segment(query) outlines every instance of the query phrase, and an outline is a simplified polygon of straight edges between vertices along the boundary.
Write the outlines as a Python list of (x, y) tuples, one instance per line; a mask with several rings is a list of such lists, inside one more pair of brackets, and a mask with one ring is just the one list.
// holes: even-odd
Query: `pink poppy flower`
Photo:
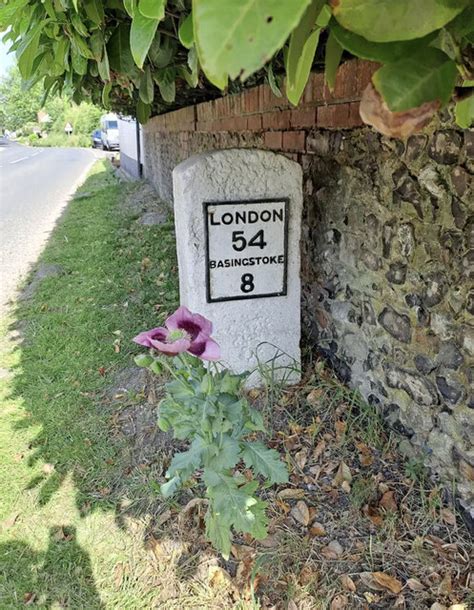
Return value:
[(209, 320), (199, 314), (194, 314), (187, 307), (181, 306), (165, 321), (165, 326), (145, 331), (136, 336), (133, 341), (146, 347), (152, 348), (168, 356), (174, 356), (180, 353), (187, 352), (204, 360), (217, 360), (221, 357), (219, 345), (211, 338), (212, 324)]

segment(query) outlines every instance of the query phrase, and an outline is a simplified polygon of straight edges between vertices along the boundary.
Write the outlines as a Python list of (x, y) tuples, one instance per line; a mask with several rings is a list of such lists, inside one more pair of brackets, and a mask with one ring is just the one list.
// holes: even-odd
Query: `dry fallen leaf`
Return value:
[(341, 575), (340, 578), (341, 584), (345, 591), (355, 592), (356, 591), (356, 587), (354, 582), (350, 576), (348, 575)]
[(389, 512), (396, 512), (398, 509), (397, 503), (395, 499), (394, 491), (385, 491), (379, 503), (379, 506)]
[(342, 610), (347, 607), (348, 601), (349, 601), (347, 597), (347, 596), (340, 594), (334, 597), (330, 605), (330, 610)]
[(419, 131), (429, 123), (434, 115), (440, 107), (439, 100), (427, 102), (417, 107), (401, 112), (392, 112), (388, 107), (385, 102), (372, 83), (369, 83), (364, 91), (360, 102), (359, 111), (360, 116), (365, 123), (372, 126), (378, 131), (383, 134), (390, 137), (405, 138)]
[(406, 582), (406, 584), (410, 590), (415, 591), (421, 591), (425, 589), (425, 586), (418, 580), (414, 578), (409, 578)]
[(324, 536), (326, 535), (326, 531), (324, 527), (321, 523), (317, 522), (314, 522), (311, 527), (309, 531), (310, 536), (315, 537)]
[(295, 460), (298, 466), (302, 471), (303, 469), (306, 464), (308, 456), (308, 450), (306, 449), (302, 449), (295, 454)]
[(341, 486), (345, 482), (350, 484), (352, 480), (352, 475), (349, 466), (342, 461), (339, 465), (338, 469), (333, 481), (334, 486)]
[(362, 467), (367, 467), (373, 464), (374, 460), (372, 453), (368, 447), (363, 443), (358, 443), (357, 446), (359, 450), (359, 460)]
[(321, 554), (327, 559), (336, 559), (343, 555), (344, 550), (340, 543), (336, 540), (332, 541), (325, 547), (321, 550)]
[(452, 526), (456, 525), (456, 517), (454, 513), (450, 510), (446, 508), (444, 508), (440, 510), (440, 515), (443, 521), (447, 524)]
[(317, 445), (314, 450), (313, 453), (313, 458), (316, 462), (317, 461), (326, 448), (326, 442), (322, 439)]
[(289, 600), (287, 606), (287, 610), (298, 610), (298, 606), (297, 605), (293, 600)]
[(447, 610), (446, 606), (441, 604), (437, 602), (436, 602), (431, 605), (430, 610)]
[(441, 595), (450, 595), (452, 592), (452, 580), (451, 575), (448, 571), (442, 580), (439, 585), (438, 589), (438, 593)]
[(28, 592), (24, 594), (23, 599), (24, 605), (31, 605), (36, 601), (37, 597), (36, 593), (32, 592)]
[(305, 565), (300, 572), (298, 579), (299, 583), (303, 586), (305, 586), (311, 583), (314, 585), (316, 580), (316, 575), (313, 569), (309, 565)]
[(380, 527), (383, 523), (383, 518), (378, 509), (370, 505), (365, 505), (363, 509), (363, 512), (370, 520), (375, 526)]
[(308, 507), (304, 501), (300, 500), (290, 511), (291, 516), (299, 523), (306, 527), (308, 525), (310, 518), (309, 510)]
[(389, 591), (397, 595), (400, 593), (403, 587), (401, 582), (393, 577), (382, 572), (364, 572), (360, 574), (361, 580), (365, 586), (377, 591)]
[(338, 420), (335, 422), (336, 438), (340, 439), (345, 433), (347, 428), (347, 425), (345, 421), (341, 420)]
[(306, 397), (306, 399), (309, 405), (314, 406), (318, 405), (322, 396), (324, 392), (322, 388), (316, 388), (311, 391)]
[(232, 544), (231, 550), (233, 557), (240, 561), (248, 558), (252, 558), (255, 556), (256, 552), (254, 548), (250, 546), (246, 545), (238, 544)]
[(211, 565), (208, 570), (208, 583), (211, 588), (223, 588), (232, 587), (232, 583), (230, 575), (223, 569), (219, 566)]
[(285, 488), (278, 492), (277, 497), (282, 500), (295, 499), (302, 499), (305, 495), (305, 490), (298, 488)]

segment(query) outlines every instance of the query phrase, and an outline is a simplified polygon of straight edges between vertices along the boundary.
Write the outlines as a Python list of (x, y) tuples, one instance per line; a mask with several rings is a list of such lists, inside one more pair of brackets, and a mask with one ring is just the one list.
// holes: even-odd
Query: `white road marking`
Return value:
[(14, 164), (19, 162), (21, 161), (29, 158), (30, 157), (26, 156), (13, 161), (10, 161), (10, 164)]
[(38, 155), (42, 152), (44, 151), (41, 150), (39, 151), (38, 151), (32, 154), (30, 157), (34, 157)]

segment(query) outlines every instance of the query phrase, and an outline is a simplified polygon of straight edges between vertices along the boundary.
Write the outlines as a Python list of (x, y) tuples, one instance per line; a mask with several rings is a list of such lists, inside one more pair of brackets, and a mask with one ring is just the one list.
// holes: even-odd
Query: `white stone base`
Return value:
[[(235, 372), (255, 371), (259, 363), (274, 368), (276, 377), (292, 383), (300, 379), (300, 239), (302, 200), (302, 171), (300, 165), (283, 156), (266, 151), (237, 149), (232, 149), (193, 156), (176, 167), (173, 172), (174, 204), (179, 268), (180, 302), (191, 310), (209, 318), (214, 324), (214, 337), (221, 347), (223, 364)], [(289, 202), (287, 281), (287, 295), (217, 302), (207, 302), (206, 287), (206, 252), (204, 202), (219, 202), (287, 198)], [(250, 385), (257, 385), (262, 381), (259, 372), (252, 374)]]

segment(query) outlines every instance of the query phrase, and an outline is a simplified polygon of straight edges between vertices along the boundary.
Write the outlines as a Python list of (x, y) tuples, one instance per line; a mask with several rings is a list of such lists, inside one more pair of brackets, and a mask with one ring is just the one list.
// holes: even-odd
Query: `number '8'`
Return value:
[(247, 273), (242, 275), (241, 280), (241, 284), (240, 288), (242, 292), (247, 293), (249, 293), (253, 291), (255, 287), (254, 284), (254, 277), (251, 273)]

